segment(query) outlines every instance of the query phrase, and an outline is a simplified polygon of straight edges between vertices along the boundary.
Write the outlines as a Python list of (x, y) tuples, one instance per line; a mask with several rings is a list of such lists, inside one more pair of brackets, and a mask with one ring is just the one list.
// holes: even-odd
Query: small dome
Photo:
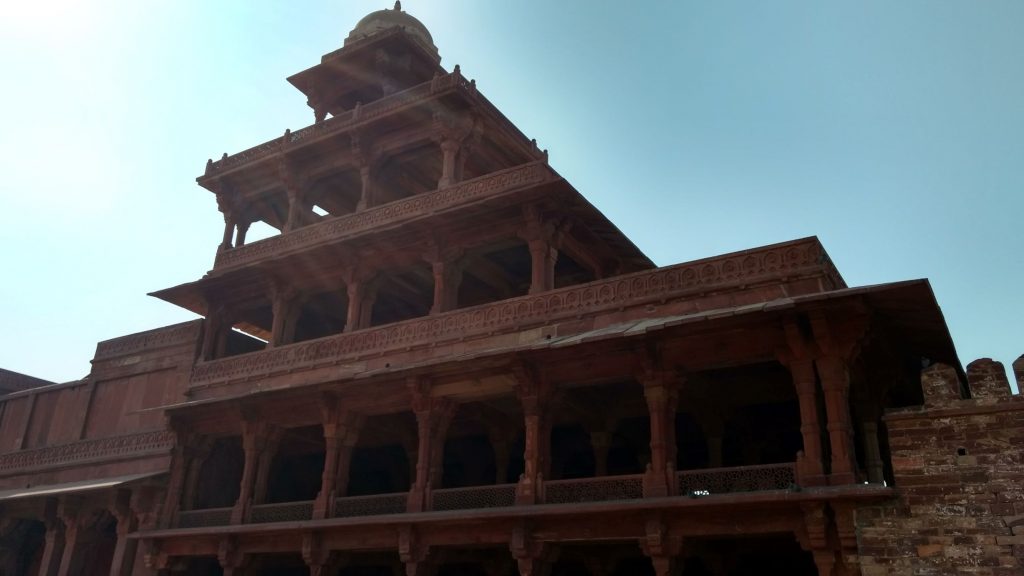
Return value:
[(396, 1), (394, 9), (390, 10), (386, 9), (373, 12), (360, 20), (345, 40), (345, 46), (350, 43), (395, 27), (402, 27), (408, 33), (419, 38), (436, 55), (438, 51), (427, 28), (416, 18), (402, 11), (400, 1)]

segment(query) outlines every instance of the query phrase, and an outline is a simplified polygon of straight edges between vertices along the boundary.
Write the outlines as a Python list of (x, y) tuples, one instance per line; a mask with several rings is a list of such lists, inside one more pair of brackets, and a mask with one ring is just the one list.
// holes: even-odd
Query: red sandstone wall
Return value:
[(199, 336), (200, 322), (195, 321), (99, 343), (91, 374), (85, 380), (16, 393), (0, 400), (0, 454), (97, 438), (102, 438), (164, 429), (163, 411), (150, 409), (182, 401)]
[[(863, 576), (919, 574), (935, 575), (966, 574), (999, 576), (1024, 575), (1024, 395), (1011, 396), (1003, 365), (985, 358), (968, 365), (967, 373), (972, 399), (960, 399), (956, 372), (948, 366), (935, 365), (921, 373), (926, 406), (894, 412), (886, 416), (895, 482), (901, 498), (889, 505), (857, 510), (859, 558)], [(1019, 387), (1024, 387), (1024, 355), (1014, 365)]]

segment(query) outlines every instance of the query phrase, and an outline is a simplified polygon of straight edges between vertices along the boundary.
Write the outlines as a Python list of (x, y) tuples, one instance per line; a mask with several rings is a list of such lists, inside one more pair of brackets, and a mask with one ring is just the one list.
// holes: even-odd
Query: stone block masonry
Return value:
[[(925, 369), (920, 377), (926, 405), (887, 413), (885, 419), (892, 456), (893, 477), (899, 496), (897, 501), (856, 510), (858, 555), (847, 563), (860, 566), (863, 576), (968, 574), (988, 576), (1024, 575), (1024, 395), (1012, 395), (1003, 365), (990, 359), (978, 359), (967, 366), (968, 389), (962, 387), (956, 370), (940, 363)], [(1024, 385), (1024, 355), (1013, 364), (1019, 387)]]

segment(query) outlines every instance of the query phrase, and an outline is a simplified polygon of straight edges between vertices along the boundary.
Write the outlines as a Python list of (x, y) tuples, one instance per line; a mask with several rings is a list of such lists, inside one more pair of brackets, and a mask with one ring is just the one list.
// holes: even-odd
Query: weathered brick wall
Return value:
[[(886, 417), (895, 483), (900, 495), (898, 501), (882, 506), (861, 508), (857, 512), (859, 560), (863, 576), (969, 574), (999, 576), (1024, 576), (1024, 395), (1011, 395), (1003, 364), (983, 358), (968, 365), (967, 370), (971, 399), (962, 399), (956, 370), (944, 365), (931, 366), (921, 374), (926, 406), (892, 412)], [(1019, 386), (1024, 387), (1024, 355), (1013, 364)]]

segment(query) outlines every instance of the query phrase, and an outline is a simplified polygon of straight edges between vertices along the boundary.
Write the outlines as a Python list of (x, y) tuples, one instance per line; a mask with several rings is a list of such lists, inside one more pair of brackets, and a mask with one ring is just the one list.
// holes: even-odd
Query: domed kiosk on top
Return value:
[(408, 33), (420, 39), (434, 54), (439, 53), (427, 28), (417, 19), (402, 10), (400, 1), (396, 1), (394, 8), (390, 10), (386, 9), (373, 12), (361, 19), (345, 40), (344, 44), (347, 46), (351, 43), (396, 27), (402, 28)]

